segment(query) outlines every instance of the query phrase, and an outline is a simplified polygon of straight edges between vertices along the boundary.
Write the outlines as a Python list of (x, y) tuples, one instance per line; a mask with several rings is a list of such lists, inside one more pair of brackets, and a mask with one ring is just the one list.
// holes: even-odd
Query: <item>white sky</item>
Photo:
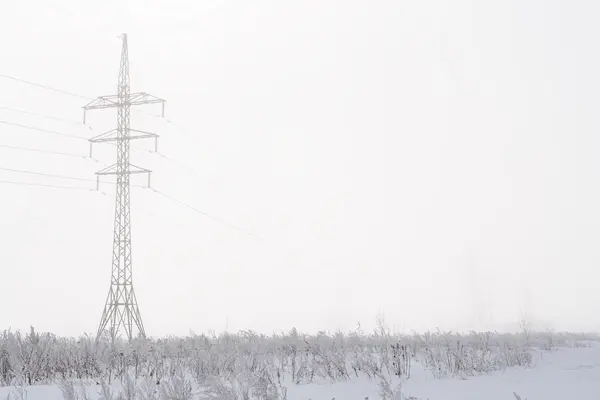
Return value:
[[(147, 333), (153, 336), (228, 329), (287, 330), (293, 326), (308, 331), (372, 327), (379, 312), (397, 329), (510, 329), (523, 314), (541, 328), (599, 330), (600, 210), (599, 59), (597, 48), (599, 2), (580, 0), (382, 0), (130, 1), (20, 0), (3, 4), (0, 23), (3, 46), (0, 56), (0, 72), (92, 97), (115, 93), (120, 49), (119, 33), (129, 33), (132, 90), (150, 92), (168, 100), (167, 115), (174, 124), (136, 112), (132, 127), (161, 133), (159, 148), (179, 166), (150, 153), (133, 152), (131, 162), (152, 169), (155, 188), (266, 239), (262, 241), (231, 229), (147, 190), (132, 189), (134, 283)], [(102, 193), (1, 185), (0, 320), (2, 327), (25, 330), (29, 325), (66, 336), (95, 331), (109, 286), (115, 193), (105, 185)], [(79, 121), (85, 101), (0, 78), (0, 105)], [(90, 178), (103, 166), (89, 160), (0, 148), (0, 168), (13, 168)], [(0, 144), (87, 154), (87, 142), (0, 125)], [(0, 119), (88, 137), (115, 127), (113, 111), (89, 114), (95, 133), (80, 125), (0, 111)], [(95, 187), (94, 183), (35, 177), (0, 171), (0, 180)], [(105, 165), (114, 162), (114, 148), (98, 148), (97, 156)]]

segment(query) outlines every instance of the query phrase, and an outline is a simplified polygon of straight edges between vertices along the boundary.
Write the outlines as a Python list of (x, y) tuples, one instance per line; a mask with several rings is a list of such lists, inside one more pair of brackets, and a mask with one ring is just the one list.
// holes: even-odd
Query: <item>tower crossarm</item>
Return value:
[(152, 171), (148, 169), (137, 166), (130, 163), (126, 169), (119, 170), (119, 164), (114, 164), (96, 172), (97, 182), (97, 189), (99, 188), (101, 176), (114, 175), (118, 176), (138, 174), (147, 174), (148, 179), (147, 186), (149, 189), (151, 176)]
[(166, 100), (160, 98), (145, 92), (137, 92), (135, 93), (131, 93), (121, 102), (118, 95), (113, 95), (101, 96), (95, 99), (83, 107), (84, 110), (102, 109), (118, 107), (130, 105), (131, 106), (149, 104), (153, 104), (166, 103)]
[(96, 175), (105, 175), (132, 174), (151, 173), (152, 171), (147, 169), (136, 166), (132, 164), (129, 164), (128, 171), (119, 172), (117, 169), (118, 165), (114, 164), (100, 171), (96, 172)]
[(145, 139), (154, 139), (154, 151), (157, 152), (158, 150), (158, 141), (159, 135), (155, 133), (134, 129), (129, 129), (130, 134), (126, 137), (119, 135), (118, 129), (113, 129), (109, 131), (96, 136), (89, 139), (90, 145), (90, 157), (92, 157), (93, 144), (95, 143), (116, 142), (128, 140)]
[(84, 113), (83, 123), (86, 123), (86, 111), (91, 110), (114, 108), (133, 106), (151, 104), (161, 104), (162, 106), (161, 116), (164, 117), (166, 100), (145, 92), (137, 92), (135, 93), (130, 93), (125, 96), (113, 95), (101, 96), (95, 99), (83, 107)]

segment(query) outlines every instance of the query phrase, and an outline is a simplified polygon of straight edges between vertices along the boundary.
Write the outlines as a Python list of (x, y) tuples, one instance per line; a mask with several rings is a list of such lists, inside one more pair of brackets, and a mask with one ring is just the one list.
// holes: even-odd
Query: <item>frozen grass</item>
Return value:
[[(179, 400), (205, 399), (222, 400), (282, 400), (303, 399), (303, 388), (310, 388), (308, 396), (315, 400), (327, 391), (326, 387), (369, 387), (370, 399), (402, 400), (410, 398), (404, 392), (419, 380), (465, 380), (480, 376), (489, 376), (508, 369), (533, 367), (540, 354), (550, 354), (561, 348), (585, 348), (600, 340), (596, 334), (538, 333), (501, 334), (493, 332), (461, 334), (442, 332), (407, 335), (391, 334), (381, 323), (377, 331), (369, 334), (362, 332), (308, 335), (296, 332), (267, 336), (249, 332), (235, 334), (203, 335), (155, 340), (136, 340), (131, 342), (103, 340), (98, 343), (88, 336), (77, 338), (60, 338), (50, 334), (39, 334), (33, 331), (26, 335), (6, 331), (0, 335), (0, 385), (13, 387), (9, 391), (14, 400), (24, 400), (28, 392), (32, 395), (44, 385), (54, 388), (53, 398), (71, 400), (105, 399), (150, 400), (174, 399)], [(511, 398), (516, 398), (511, 390)]]

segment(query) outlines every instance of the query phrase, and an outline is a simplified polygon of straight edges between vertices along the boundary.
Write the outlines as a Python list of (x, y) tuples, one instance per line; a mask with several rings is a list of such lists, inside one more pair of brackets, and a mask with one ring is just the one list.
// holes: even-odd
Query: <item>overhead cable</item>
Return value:
[(0, 147), (5, 148), (16, 150), (25, 151), (36, 152), (40, 153), (56, 155), (73, 157), (82, 158), (90, 158), (89, 156), (73, 153), (69, 153), (49, 150), (32, 148), (28, 147), (12, 145), (0, 144)]
[(65, 118), (53, 116), (48, 115), (30, 111), (13, 108), (4, 106), (0, 106), (0, 110), (4, 110), (22, 114), (36, 116), (42, 118), (59, 121), (66, 122), (77, 125), (83, 125), (90, 129), (92, 128), (83, 124), (83, 122)]
[(23, 186), (46, 187), (46, 188), (69, 189), (73, 190), (92, 191), (96, 191), (96, 189), (80, 187), (72, 186), (66, 186), (49, 184), (35, 183), (25, 182), (0, 180), (0, 184), (9, 184)]
[(22, 79), (9, 75), (0, 73), (0, 77), (12, 80), (31, 85), (37, 87), (56, 92), (71, 96), (80, 98), (88, 100), (92, 100), (92, 99), (75, 93), (60, 89), (56, 88), (46, 85)]
[(170, 200), (199, 214), (211, 219), (224, 225), (229, 228), (253, 237), (259, 240), (264, 241), (264, 239), (257, 235), (232, 224), (219, 218), (213, 216), (197, 208), (174, 197), (169, 195), (164, 192), (154, 188), (149, 188), (154, 192)]
[(51, 134), (82, 140), (89, 140), (86, 138), (81, 136), (60, 132), (32, 126), (1, 120), (0, 119), (0, 124), (18, 127), (25, 129), (33, 130)]

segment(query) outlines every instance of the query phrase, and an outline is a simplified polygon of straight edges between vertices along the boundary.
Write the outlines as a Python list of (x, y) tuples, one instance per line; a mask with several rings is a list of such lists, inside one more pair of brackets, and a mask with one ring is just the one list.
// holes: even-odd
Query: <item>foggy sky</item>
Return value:
[[(169, 122), (135, 111), (131, 127), (160, 133), (159, 151), (179, 164), (143, 151), (132, 152), (132, 163), (154, 170), (153, 186), (169, 195), (264, 239), (238, 232), (148, 190), (132, 189), (133, 275), (142, 316), (148, 335), (247, 329), (268, 332), (291, 329), (313, 331), (372, 327), (379, 313), (397, 330), (454, 329), (517, 329), (516, 322), (524, 316), (541, 329), (595, 330), (600, 328), (598, 278), (600, 231), (599, 99), (598, 2), (579, 0), (428, 0), (416, 2), (393, 0), (214, 1), (128, 0), (101, 2), (23, 0), (4, 4), (0, 19), (3, 43), (0, 72), (90, 97), (115, 93), (120, 51), (119, 33), (129, 33), (132, 90), (149, 92), (166, 99)], [(115, 188), (104, 184), (99, 192), (1, 184), (0, 328), (35, 329), (66, 335), (95, 332), (109, 287)], [(80, 122), (86, 100), (0, 78), (0, 105)], [(98, 160), (0, 149), (0, 166), (94, 179), (94, 172), (115, 161), (114, 147), (96, 147)], [(115, 127), (115, 110), (89, 113), (92, 131), (80, 124), (40, 118), (0, 109), (0, 119), (88, 137)], [(0, 125), (0, 143), (87, 155), (88, 143), (54, 135)], [(61, 180), (0, 171), (0, 179), (95, 188), (94, 182)], [(133, 144), (150, 150), (151, 142)]]

